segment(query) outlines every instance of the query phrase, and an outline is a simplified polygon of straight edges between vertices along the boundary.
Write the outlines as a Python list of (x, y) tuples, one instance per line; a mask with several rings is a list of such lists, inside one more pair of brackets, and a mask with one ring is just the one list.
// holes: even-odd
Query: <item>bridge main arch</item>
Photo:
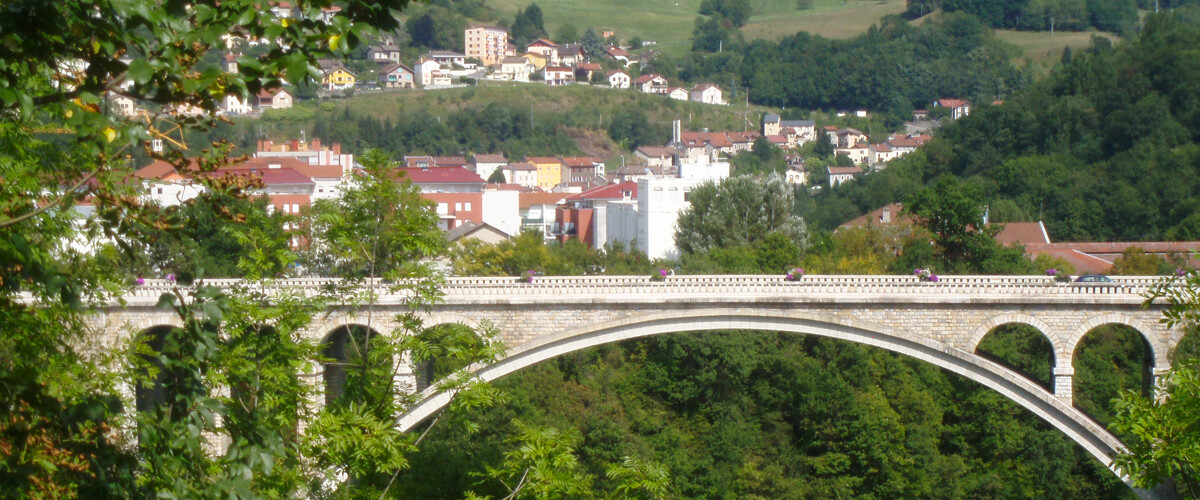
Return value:
[[(884, 325), (799, 310), (791, 311), (726, 308), (707, 308), (633, 316), (577, 328), (544, 337), (516, 347), (504, 358), (490, 365), (476, 367), (475, 374), (485, 381), (493, 381), (524, 368), (564, 354), (613, 342), (663, 334), (732, 329), (777, 331), (821, 336), (849, 341), (881, 348), (928, 362), (977, 382), (1000, 393), (1054, 426), (1111, 469), (1112, 456), (1125, 447), (1118, 439), (1080, 412), (1022, 375), (976, 354), (937, 341)], [(436, 385), (424, 391), (423, 399), (398, 421), (399, 430), (408, 431), (449, 403), (452, 395), (438, 392)]]

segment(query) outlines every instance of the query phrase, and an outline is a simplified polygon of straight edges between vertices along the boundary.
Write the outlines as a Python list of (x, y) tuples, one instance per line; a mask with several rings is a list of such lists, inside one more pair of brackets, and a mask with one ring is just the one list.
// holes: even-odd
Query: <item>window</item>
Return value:
[(439, 215), (443, 215), (447, 214), (448, 210), (448, 206), (447, 203), (438, 203), (437, 208), (437, 212)]
[(299, 205), (297, 204), (292, 204), (292, 213), (294, 213), (298, 214), (299, 212)]
[(461, 202), (456, 202), (455, 205), (455, 210), (456, 212), (461, 211), (463, 210)]
[(464, 205), (466, 211), (471, 211), (471, 204), (470, 202), (466, 202)]

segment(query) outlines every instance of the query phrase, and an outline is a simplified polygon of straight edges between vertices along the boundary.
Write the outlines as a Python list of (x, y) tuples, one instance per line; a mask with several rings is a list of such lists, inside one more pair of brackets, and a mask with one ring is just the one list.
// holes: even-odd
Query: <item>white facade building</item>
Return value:
[(511, 236), (515, 235), (520, 232), (522, 222), (519, 204), (519, 191), (505, 190), (485, 189), (482, 194), (482, 221)]
[(708, 156), (701, 156), (693, 159), (685, 158), (681, 158), (678, 171), (680, 179), (705, 180), (719, 181), (729, 177), (731, 169), (730, 163), (723, 161), (710, 161)]
[(628, 247), (635, 247), (643, 251), (652, 259), (660, 258), (675, 259), (679, 258), (679, 250), (675, 243), (676, 222), (680, 213), (690, 205), (688, 194), (693, 188), (705, 181), (690, 179), (645, 178), (638, 180), (637, 200), (627, 201), (611, 201), (607, 207), (607, 227), (605, 244), (620, 243)]

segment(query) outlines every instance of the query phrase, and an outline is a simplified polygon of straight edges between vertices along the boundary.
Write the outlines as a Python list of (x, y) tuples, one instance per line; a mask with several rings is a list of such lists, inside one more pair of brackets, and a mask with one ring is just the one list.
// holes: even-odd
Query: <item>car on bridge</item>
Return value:
[(1077, 284), (1089, 284), (1098, 285), (1115, 283), (1112, 279), (1104, 275), (1095, 274), (1091, 275), (1082, 275), (1077, 277), (1073, 282)]

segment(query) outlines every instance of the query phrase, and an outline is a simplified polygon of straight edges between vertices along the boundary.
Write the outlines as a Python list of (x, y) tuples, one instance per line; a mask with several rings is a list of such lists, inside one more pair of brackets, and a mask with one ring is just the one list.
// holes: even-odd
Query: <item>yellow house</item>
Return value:
[(521, 54), (520, 57), (522, 57), (529, 61), (535, 68), (537, 70), (542, 70), (548, 64), (547, 56), (538, 53), (534, 53), (530, 52), (530, 53)]
[(548, 191), (558, 185), (561, 181), (561, 175), (562, 163), (557, 157), (527, 157), (525, 161), (537, 167), (537, 186), (542, 189)]
[(340, 65), (325, 68), (321, 83), (324, 88), (328, 90), (340, 90), (353, 89), (356, 83), (356, 76), (344, 67)]

